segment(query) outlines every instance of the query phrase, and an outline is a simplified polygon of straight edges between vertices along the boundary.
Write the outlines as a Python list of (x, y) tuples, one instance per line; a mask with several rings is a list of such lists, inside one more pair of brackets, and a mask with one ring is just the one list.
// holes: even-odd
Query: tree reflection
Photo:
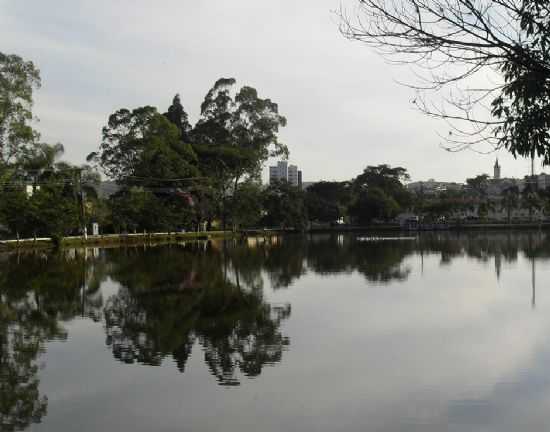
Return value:
[[(243, 281), (250, 278), (239, 278), (237, 272), (231, 270), (223, 252), (210, 249), (205, 251), (197, 247), (190, 249), (175, 247), (149, 250), (137, 253), (130, 252), (114, 254), (109, 258), (114, 265), (110, 276), (123, 286), (119, 293), (108, 300), (104, 310), (107, 341), (117, 359), (126, 363), (136, 362), (159, 366), (168, 355), (173, 357), (180, 371), (184, 371), (189, 356), (196, 341), (202, 346), (205, 361), (211, 372), (222, 385), (236, 385), (240, 383), (238, 373), (251, 377), (259, 375), (263, 367), (280, 361), (288, 340), (280, 331), (280, 323), (290, 315), (290, 306), (273, 307), (263, 300), (261, 289), (243, 286)], [(232, 272), (234, 279), (240, 280), (239, 284), (230, 281)]]
[(24, 430), (33, 423), (39, 423), (47, 410), (47, 397), (40, 394), (38, 376), (40, 355), (44, 350), (45, 341), (56, 339), (66, 339), (67, 333), (61, 325), (61, 321), (69, 320), (82, 313), (82, 307), (91, 305), (89, 317), (98, 319), (101, 306), (101, 298), (98, 285), (90, 290), (86, 288), (87, 270), (85, 261), (81, 256), (70, 259), (65, 255), (39, 254), (11, 255), (3, 259), (0, 275), (0, 423), (2, 431), (13, 431)]
[[(405, 281), (412, 272), (415, 256), (439, 258), (440, 265), (449, 265), (453, 260), (466, 258), (488, 264), (493, 263), (498, 278), (504, 264), (523, 258), (530, 260), (532, 291), (531, 304), (535, 306), (535, 262), (550, 259), (550, 238), (543, 232), (532, 231), (519, 233), (422, 233), (412, 239), (362, 241), (360, 235), (334, 235), (292, 236), (139, 248), (107, 249), (98, 254), (90, 250), (70, 250), (56, 254), (42, 252), (0, 256), (0, 429), (8, 431), (22, 430), (41, 420), (47, 412), (47, 398), (39, 390), (40, 357), (48, 340), (68, 338), (65, 323), (79, 317), (103, 323), (113, 357), (121, 362), (160, 365), (170, 357), (183, 373), (193, 350), (200, 354), (211, 373), (222, 386), (238, 385), (244, 377), (257, 377), (265, 366), (279, 363), (290, 341), (281, 330), (282, 324), (291, 314), (290, 304), (272, 305), (264, 297), (264, 284), (276, 290), (291, 286), (306, 274), (331, 275), (356, 273), (377, 284)], [(101, 291), (107, 278), (118, 283), (118, 291), (104, 303)]]
[(483, 232), (456, 233), (452, 232), (419, 233), (416, 237), (397, 237), (391, 233), (386, 240), (383, 236), (367, 236), (352, 234), (319, 234), (308, 237), (298, 236), (281, 237), (274, 240), (253, 242), (254, 248), (248, 248), (247, 254), (254, 256), (255, 265), (260, 266), (268, 275), (273, 289), (281, 288), (289, 286), (309, 271), (322, 275), (349, 273), (356, 272), (364, 276), (368, 282), (387, 283), (394, 281), (405, 281), (412, 273), (412, 265), (406, 261), (407, 257), (418, 255), (422, 258), (435, 255), (440, 257), (440, 265), (450, 265), (455, 258), (466, 257), (483, 262), (494, 260), (497, 276), (499, 276), (503, 262), (516, 262), (520, 253), (527, 257), (550, 259), (550, 240), (545, 233), (536, 231), (519, 233), (506, 231), (489, 233)]

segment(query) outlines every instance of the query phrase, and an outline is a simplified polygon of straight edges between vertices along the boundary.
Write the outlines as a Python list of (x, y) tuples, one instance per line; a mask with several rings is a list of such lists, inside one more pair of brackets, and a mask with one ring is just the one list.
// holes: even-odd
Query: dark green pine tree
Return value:
[(180, 95), (176, 94), (173, 99), (172, 104), (164, 115), (170, 122), (177, 126), (180, 131), (183, 142), (189, 143), (190, 141), (189, 133), (192, 128), (188, 120), (188, 116), (183, 107), (181, 103)]

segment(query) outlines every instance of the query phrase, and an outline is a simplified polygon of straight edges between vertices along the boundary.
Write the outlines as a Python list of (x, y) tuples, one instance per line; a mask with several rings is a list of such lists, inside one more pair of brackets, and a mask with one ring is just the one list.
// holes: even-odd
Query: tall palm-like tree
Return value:
[(507, 212), (507, 220), (509, 225), (511, 222), (511, 215), (513, 210), (518, 208), (520, 201), (520, 195), (519, 190), (517, 186), (512, 186), (503, 191), (502, 195), (501, 208)]
[(45, 172), (54, 170), (56, 168), (56, 164), (63, 155), (65, 151), (63, 144), (59, 143), (53, 144), (39, 143), (28, 153), (24, 156), (20, 162), (24, 169), (28, 171), (42, 174)]

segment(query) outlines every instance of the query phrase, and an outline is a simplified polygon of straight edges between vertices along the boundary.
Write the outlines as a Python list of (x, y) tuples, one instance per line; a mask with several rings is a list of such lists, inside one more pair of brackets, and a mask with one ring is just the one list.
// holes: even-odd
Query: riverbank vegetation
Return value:
[(319, 181), (304, 189), (285, 182), (275, 182), (267, 186), (261, 184), (261, 171), (269, 157), (287, 158), (290, 150), (279, 139), (279, 130), (287, 124), (276, 103), (260, 96), (257, 90), (248, 86), (239, 87), (233, 78), (220, 78), (207, 93), (201, 106), (199, 120), (192, 126), (178, 93), (165, 110), (150, 105), (118, 109), (107, 118), (97, 150), (89, 154), (85, 164), (75, 165), (62, 160), (65, 148), (62, 144), (44, 143), (33, 125), (33, 94), (41, 85), (39, 69), (32, 63), (17, 56), (0, 54), (0, 238), (26, 238), (51, 237), (57, 242), (66, 236), (87, 234), (96, 223), (102, 234), (256, 229), (264, 227), (303, 230), (314, 225), (349, 225), (364, 226), (376, 223), (395, 222), (398, 215), (409, 212), (431, 221), (464, 217), (469, 214), (480, 220), (490, 220), (492, 211), (505, 209), (510, 223), (517, 209), (528, 209), (529, 215), (540, 217), (550, 205), (550, 193), (538, 190), (530, 183), (522, 190), (512, 187), (502, 191), (496, 199), (487, 192), (491, 180), (483, 175), (468, 180), (466, 185), (458, 190), (442, 190), (430, 195), (406, 188), (409, 175), (405, 168), (386, 165), (367, 166), (361, 173), (346, 181)]

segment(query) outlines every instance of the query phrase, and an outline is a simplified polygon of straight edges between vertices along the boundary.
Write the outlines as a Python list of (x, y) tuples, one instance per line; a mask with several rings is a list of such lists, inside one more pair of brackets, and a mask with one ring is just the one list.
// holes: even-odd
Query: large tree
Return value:
[(141, 185), (161, 187), (184, 185), (188, 179), (196, 176), (198, 172), (196, 166), (196, 156), (190, 145), (181, 141), (181, 130), (152, 106), (144, 106), (133, 110), (121, 109), (112, 114), (109, 118), (108, 123), (103, 129), (103, 137), (99, 152), (90, 153), (88, 160), (97, 162), (101, 167), (107, 176), (124, 185)]
[(394, 167), (385, 164), (376, 166), (369, 166), (358, 176), (353, 181), (353, 187), (354, 197), (349, 210), (351, 215), (360, 223), (369, 223), (374, 219), (386, 220), (395, 217), (400, 210), (404, 210), (412, 205), (412, 196), (404, 186), (403, 181), (408, 180), (409, 176), (405, 168), (399, 167)]
[[(357, 0), (358, 8), (356, 19), (346, 11), (342, 12), (342, 29), (346, 36), (378, 48), (397, 62), (416, 65), (421, 81), (411, 84), (420, 92), (414, 101), (425, 113), (450, 120), (452, 128), (449, 132), (450, 149), (462, 149), (476, 143), (488, 142), (496, 148), (504, 147), (515, 156), (542, 157), (545, 163), (550, 163), (550, 49), (549, 2), (543, 0)], [(442, 104), (429, 102), (423, 91), (445, 91)]]
[(284, 156), (288, 155), (288, 148), (278, 140), (278, 130), (286, 125), (286, 120), (279, 112), (278, 105), (269, 99), (260, 98), (256, 89), (246, 86), (236, 91), (236, 80), (232, 78), (222, 78), (217, 81), (207, 94), (201, 106), (201, 116), (192, 133), (192, 140), (204, 173), (212, 178), (212, 183), (218, 192), (219, 199), (223, 208), (228, 195), (236, 196), (239, 183), (242, 179), (259, 177), (263, 164), (269, 157)]
[(346, 215), (346, 209), (350, 202), (351, 198), (351, 182), (332, 182), (322, 181), (313, 184), (307, 188), (305, 196), (306, 204), (310, 220), (322, 222), (334, 222)]
[(38, 138), (38, 134), (30, 124), (32, 120), (33, 90), (40, 87), (40, 78), (39, 71), (32, 62), (24, 60), (16, 55), (7, 55), (0, 52), (0, 166), (12, 162), (24, 152), (25, 148), (34, 143)]
[(180, 95), (176, 94), (170, 106), (164, 116), (179, 129), (182, 141), (188, 143), (190, 140), (189, 134), (192, 128), (191, 124), (189, 123), (188, 116), (181, 102)]
[(263, 221), (266, 226), (276, 227), (280, 227), (284, 229), (293, 228), (299, 230), (305, 229), (308, 220), (306, 207), (304, 193), (300, 188), (296, 187), (285, 181), (273, 182), (264, 192), (263, 203), (265, 212)]

